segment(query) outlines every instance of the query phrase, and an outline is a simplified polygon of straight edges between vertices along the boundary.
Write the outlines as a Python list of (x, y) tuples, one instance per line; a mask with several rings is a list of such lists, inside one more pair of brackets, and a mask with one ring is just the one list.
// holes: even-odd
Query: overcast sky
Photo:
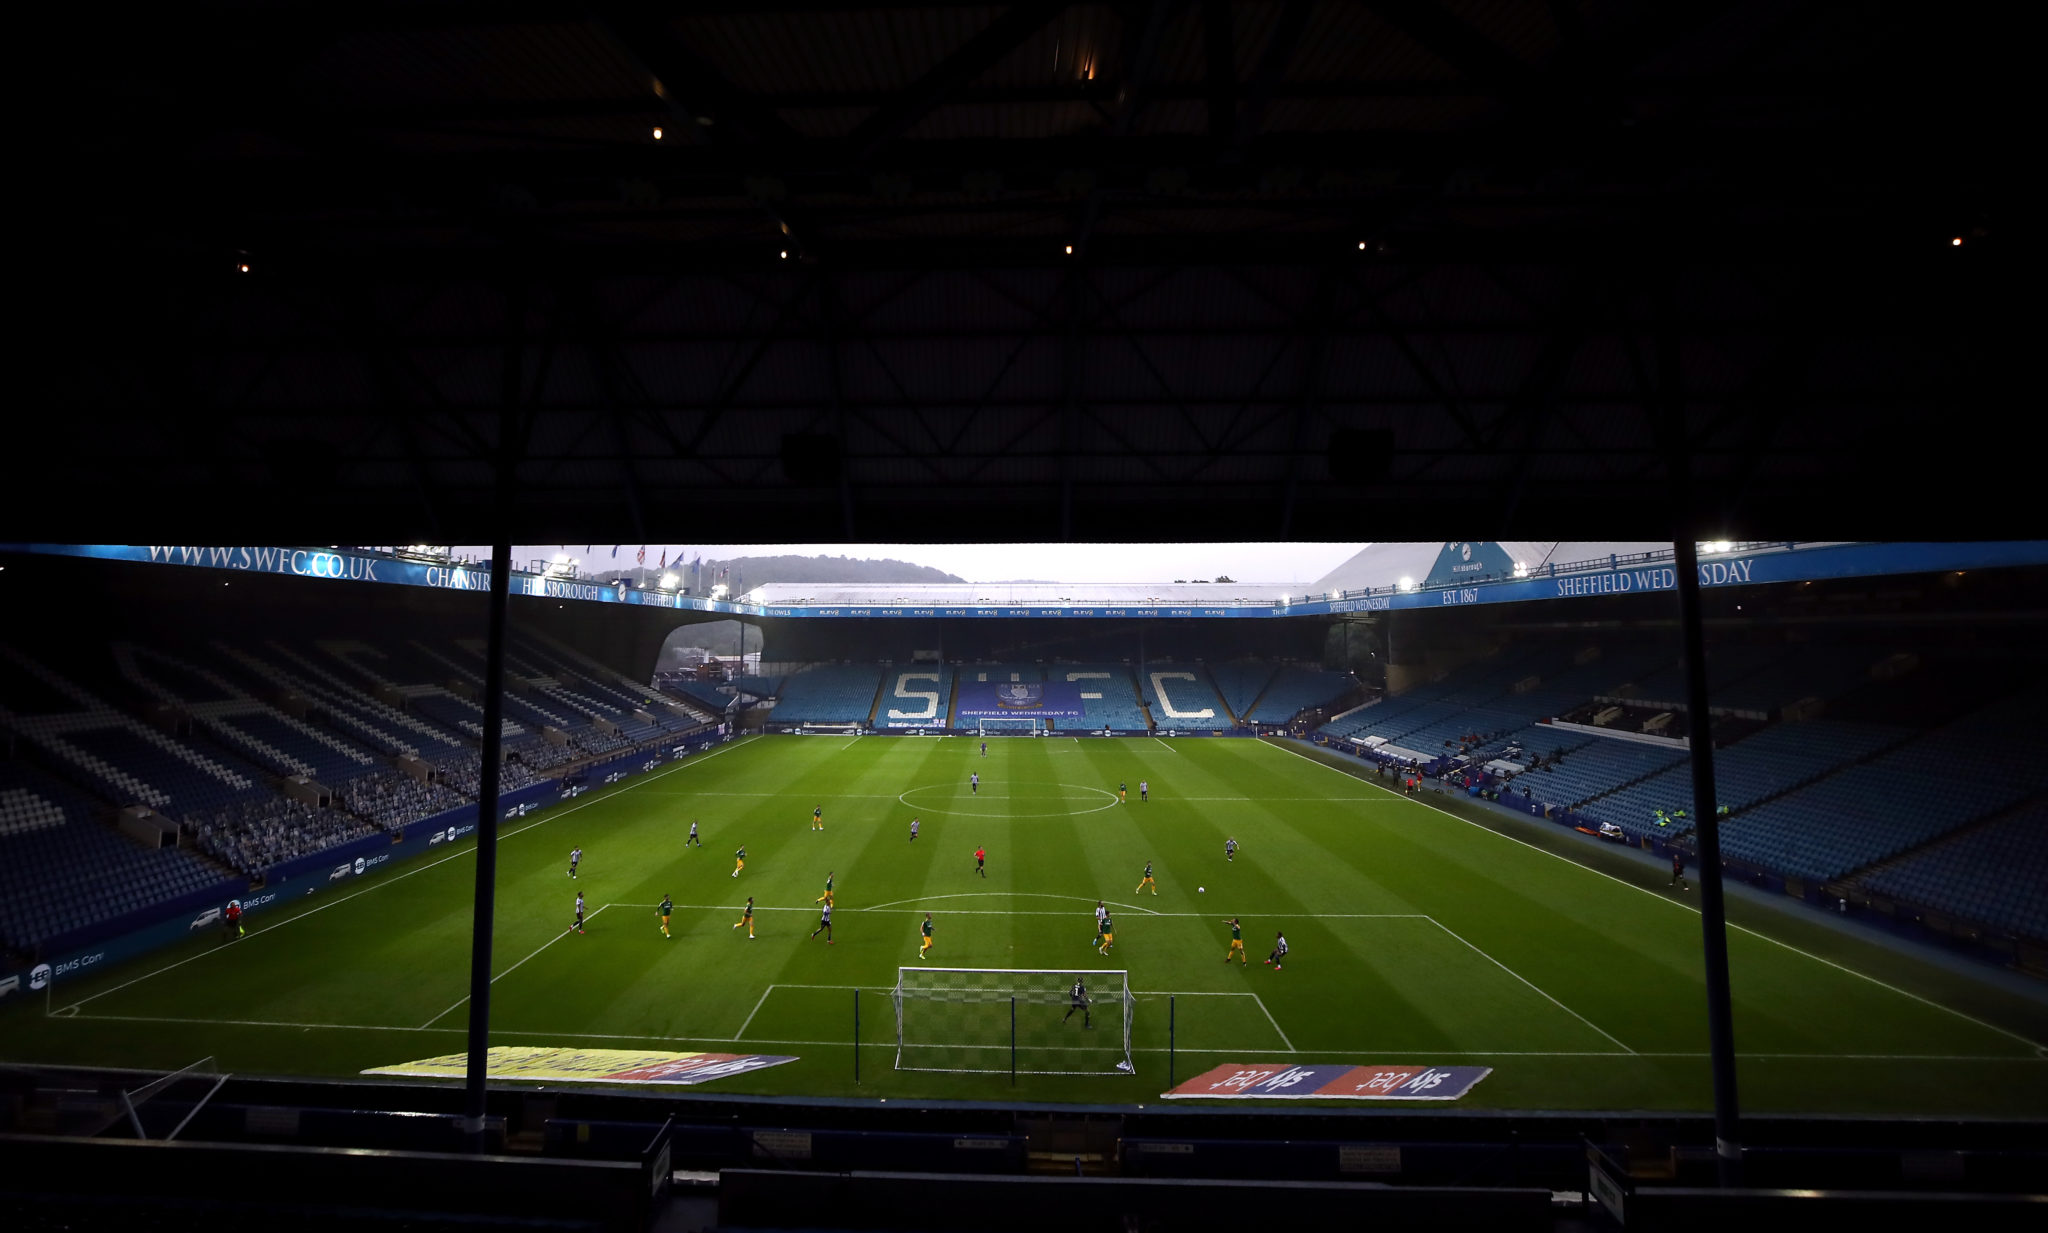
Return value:
[[(727, 545), (723, 544), (648, 545), (646, 565), (654, 567), (665, 552), (669, 559), (727, 559), (744, 556), (797, 555), (901, 560), (939, 569), (973, 582), (1029, 580), (1087, 583), (1151, 583), (1187, 579), (1212, 579), (1221, 573), (1246, 584), (1278, 586), (1312, 583), (1366, 546), (1362, 543), (1078, 544), (1051, 543), (959, 545), (864, 544)], [(585, 575), (613, 568), (633, 568), (640, 545), (621, 546), (615, 559), (612, 546), (548, 546), (514, 546), (514, 560), (520, 564), (564, 552), (581, 560)], [(456, 553), (487, 558), (487, 547), (458, 546)]]

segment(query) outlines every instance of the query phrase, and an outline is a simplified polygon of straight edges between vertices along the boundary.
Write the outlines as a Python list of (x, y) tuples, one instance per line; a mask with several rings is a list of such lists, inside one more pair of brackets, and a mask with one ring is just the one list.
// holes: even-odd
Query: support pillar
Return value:
[(468, 1040), (464, 1123), (475, 1151), (483, 1151), (486, 1099), (496, 855), (498, 838), (505, 644), (510, 575), (513, 571), (509, 542), (497, 542), (493, 547), (488, 606), (488, 628), (482, 704), (483, 718), (468, 1020)]
[(1721, 1186), (1739, 1185), (1741, 1153), (1735, 1047), (1733, 1037), (1725, 902), (1719, 842), (1718, 817), (1696, 541), (1686, 538), (1674, 543), (1691, 734), (1690, 743), (1703, 942), (1713, 1090), (1715, 1141)]

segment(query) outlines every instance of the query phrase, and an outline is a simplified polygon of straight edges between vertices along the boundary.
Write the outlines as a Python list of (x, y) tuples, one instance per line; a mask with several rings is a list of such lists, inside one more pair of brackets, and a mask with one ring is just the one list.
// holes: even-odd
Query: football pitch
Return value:
[[(504, 826), (499, 855), (492, 1014), (493, 1044), (795, 1055), (796, 1062), (716, 1081), (704, 1091), (835, 1097), (1151, 1103), (1168, 1087), (1170, 998), (1176, 1078), (1232, 1063), (1479, 1065), (1493, 1070), (1457, 1107), (1539, 1110), (1705, 1110), (1711, 1103), (1697, 894), (1665, 889), (1657, 871), (1434, 794), (1412, 801), (1286, 744), (1230, 739), (990, 739), (986, 757), (972, 738), (751, 737)], [(215, 935), (61, 987), (0, 1017), (0, 1060), (174, 1068), (211, 1054), (231, 1072), (338, 1076), (463, 1050), (474, 859), (472, 843), (253, 918), (247, 937), (224, 945)], [(1742, 1100), (1746, 1111), (2037, 1117), (2048, 1109), (2048, 1012), (2040, 1003), (1787, 913), (1735, 902), (1729, 942)], [(899, 966), (919, 964), (919, 926), (928, 911), (935, 927), (929, 967), (1127, 971), (1136, 996), (1132, 1073), (1011, 1076), (1001, 1048), (985, 1074), (897, 1070), (892, 989)], [(832, 944), (811, 936), (828, 873), (836, 888)], [(1102, 899), (1116, 920), (1114, 951), (1097, 954), (1092, 909)], [(1225, 961), (1231, 916), (1242, 918), (1248, 965)], [(1282, 971), (1261, 963), (1281, 929), (1292, 947)], [(754, 936), (734, 926), (747, 895), (756, 901)], [(672, 940), (662, 935), (654, 906), (673, 896)], [(585, 932), (570, 930), (576, 891), (588, 896)], [(1149, 860), (1158, 892), (1134, 893)], [(576, 880), (566, 875), (573, 847), (585, 852)], [(684, 846), (694, 818), (704, 846)]]

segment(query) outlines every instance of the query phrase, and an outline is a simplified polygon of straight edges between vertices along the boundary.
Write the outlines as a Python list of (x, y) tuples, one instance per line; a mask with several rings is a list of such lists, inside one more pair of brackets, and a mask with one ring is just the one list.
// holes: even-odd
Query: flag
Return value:
[(646, 548), (644, 545), (639, 548), (636, 560), (638, 565), (644, 566)]
[(666, 559), (666, 550), (664, 546), (660, 558), (660, 564), (659, 568), (665, 570), (667, 562)]

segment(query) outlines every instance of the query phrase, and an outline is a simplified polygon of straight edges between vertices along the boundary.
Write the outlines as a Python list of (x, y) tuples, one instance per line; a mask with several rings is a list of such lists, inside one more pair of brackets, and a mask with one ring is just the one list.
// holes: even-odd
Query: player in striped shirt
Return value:
[(585, 896), (579, 889), (575, 901), (575, 916), (574, 929), (579, 934), (584, 934), (585, 906)]
[(699, 823), (694, 818), (690, 825), (689, 833), (684, 846), (696, 846), (701, 848), (702, 844), (699, 835)]
[(814, 939), (821, 930), (826, 934), (828, 945), (833, 944), (831, 919), (832, 913), (832, 904), (828, 894), (822, 908), (819, 927), (811, 932), (810, 938)]
[(573, 879), (577, 877), (577, 867), (583, 854), (580, 846), (572, 849), (569, 862), (568, 875)]
[(1276, 944), (1266, 963), (1271, 966), (1277, 971), (1283, 966), (1282, 962), (1289, 951), (1288, 944), (1282, 932), (1276, 931)]

